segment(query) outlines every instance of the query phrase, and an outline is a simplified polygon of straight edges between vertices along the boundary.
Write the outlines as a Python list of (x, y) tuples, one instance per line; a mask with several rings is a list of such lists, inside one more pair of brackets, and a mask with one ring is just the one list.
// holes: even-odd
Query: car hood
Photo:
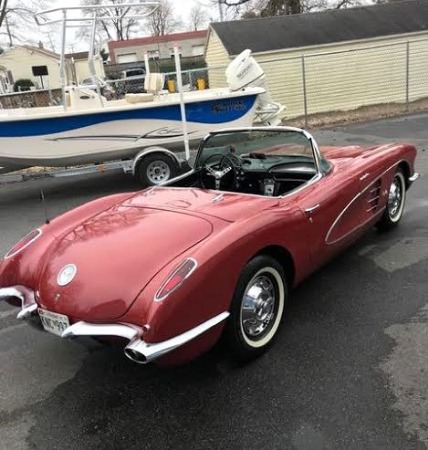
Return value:
[[(212, 231), (212, 224), (206, 219), (178, 212), (137, 207), (124, 204), (120, 204), (82, 223), (66, 235), (59, 239), (46, 256), (37, 291), (41, 307), (81, 320), (109, 320), (118, 318), (125, 314), (147, 283), (164, 267), (175, 258), (210, 235)], [(58, 277), (62, 270), (69, 265), (75, 265), (77, 270), (74, 278), (67, 286), (59, 286)]]
[(179, 188), (157, 187), (142, 192), (126, 201), (127, 205), (140, 208), (160, 208), (165, 210), (186, 212), (215, 217), (229, 222), (233, 222), (247, 218), (279, 204), (278, 199), (269, 197), (236, 193), (232, 193), (198, 189), (199, 188)]

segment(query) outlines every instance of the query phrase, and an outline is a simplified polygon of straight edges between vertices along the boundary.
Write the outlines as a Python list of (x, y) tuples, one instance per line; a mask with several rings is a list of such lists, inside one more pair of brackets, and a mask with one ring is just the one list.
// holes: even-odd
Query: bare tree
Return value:
[(159, 36), (164, 35), (176, 29), (178, 25), (178, 21), (174, 18), (174, 14), (173, 7), (169, 0), (159, 0), (159, 5), (156, 11), (148, 18), (147, 23), (151, 33), (154, 36)]
[[(213, 0), (213, 3), (220, 3), (228, 8), (236, 9), (241, 11), (244, 18), (259, 17), (292, 14), (297, 14), (314, 10), (347, 8), (367, 3), (363, 0)], [(373, 4), (389, 0), (371, 0)]]
[(203, 7), (199, 4), (195, 4), (191, 9), (189, 19), (190, 23), (190, 27), (195, 31), (196, 31), (202, 27), (207, 22), (206, 17), (207, 19), (207, 13)]
[(160, 0), (158, 9), (156, 10), (154, 14), (150, 16), (148, 20), (148, 24), (150, 31), (153, 36), (157, 36), (164, 35), (176, 29), (178, 22), (174, 17), (173, 7), (169, 0)]
[(281, 14), (295, 14), (303, 12), (302, 5), (301, 6), (302, 0), (218, 0), (214, 3), (219, 3), (229, 8), (241, 9), (245, 6), (246, 8), (245, 13), (251, 15), (251, 11), (258, 16), (269, 16)]
[[(0, 0), (0, 35), (6, 35), (9, 42), (9, 46), (13, 46), (14, 41), (29, 41), (29, 35), (34, 34), (36, 27), (34, 20), (34, 14), (35, 12), (44, 8), (49, 4), (51, 0)], [(2, 25), (4, 25), (5, 31), (1, 31)], [(38, 41), (38, 37), (34, 40)]]
[(0, 0), (0, 29), (2, 25), (6, 16), (7, 6), (8, 0)]
[[(132, 8), (123, 6), (124, 3), (129, 2), (128, 0), (83, 0), (82, 5), (114, 5), (114, 8), (99, 9), (100, 24), (99, 37), (100, 40), (127, 40), (140, 29), (139, 20), (132, 17), (134, 15), (140, 15), (149, 12), (148, 7), (136, 7)], [(87, 38), (88, 34), (88, 28), (82, 28), (79, 33), (79, 38)], [(92, 15), (92, 12), (87, 12), (86, 15)]]

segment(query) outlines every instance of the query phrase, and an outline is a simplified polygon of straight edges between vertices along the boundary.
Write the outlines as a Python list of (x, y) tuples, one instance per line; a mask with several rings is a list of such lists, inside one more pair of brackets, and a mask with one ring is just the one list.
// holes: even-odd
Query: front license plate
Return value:
[(59, 336), (61, 336), (65, 329), (69, 327), (69, 320), (67, 316), (60, 314), (55, 313), (39, 308), (38, 311), (42, 324), (45, 330)]

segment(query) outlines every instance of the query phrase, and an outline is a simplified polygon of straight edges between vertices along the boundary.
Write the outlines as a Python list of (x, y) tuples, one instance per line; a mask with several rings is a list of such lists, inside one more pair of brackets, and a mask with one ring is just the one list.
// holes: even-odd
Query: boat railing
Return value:
[[(65, 57), (66, 49), (67, 29), (77, 27), (87, 26), (91, 28), (90, 46), (88, 56), (88, 62), (90, 74), (96, 83), (96, 90), (99, 96), (100, 104), (103, 104), (101, 92), (101, 87), (97, 79), (94, 59), (95, 53), (96, 30), (98, 22), (108, 20), (116, 20), (123, 19), (125, 15), (130, 18), (135, 19), (143, 19), (148, 17), (154, 13), (159, 6), (159, 2), (155, 1), (148, 1), (144, 0), (125, 3), (104, 5), (85, 5), (54, 8), (41, 11), (35, 14), (36, 23), (40, 26), (44, 26), (61, 23), (62, 27), (61, 52), (60, 59), (60, 76), (62, 93), (62, 97), (64, 110), (67, 110), (66, 91), (66, 61)], [(133, 14), (129, 11), (145, 7), (149, 8), (147, 12), (138, 12)], [(75, 15), (75, 13), (80, 12), (82, 16)], [(72, 17), (68, 14), (73, 11)], [(113, 10), (113, 14), (108, 13)]]

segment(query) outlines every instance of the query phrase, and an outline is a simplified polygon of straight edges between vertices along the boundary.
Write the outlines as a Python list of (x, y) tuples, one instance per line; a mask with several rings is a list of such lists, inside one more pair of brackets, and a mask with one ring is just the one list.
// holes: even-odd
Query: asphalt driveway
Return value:
[[(15, 320), (16, 312), (6, 304), (0, 304), (0, 449), (62, 449), (284, 449), (307, 450), (330, 449), (428, 449), (428, 177), (423, 177), (409, 192), (405, 218), (398, 229), (388, 234), (370, 233), (354, 247), (313, 276), (294, 292), (283, 330), (275, 346), (264, 357), (244, 367), (238, 367), (219, 354), (211, 353), (184, 367), (169, 369), (136, 365), (126, 359), (120, 349), (95, 345), (87, 347), (36, 331)], [(45, 210), (39, 199), (41, 187), (46, 197), (47, 214), (51, 217), (91, 199), (112, 193), (139, 188), (127, 175), (95, 175), (90, 177), (33, 182), (0, 188), (0, 255), (22, 236), (45, 220)], [(321, 144), (369, 144), (394, 140), (413, 142), (420, 148), (417, 169), (423, 174), (428, 174), (428, 113), (315, 133)]]

